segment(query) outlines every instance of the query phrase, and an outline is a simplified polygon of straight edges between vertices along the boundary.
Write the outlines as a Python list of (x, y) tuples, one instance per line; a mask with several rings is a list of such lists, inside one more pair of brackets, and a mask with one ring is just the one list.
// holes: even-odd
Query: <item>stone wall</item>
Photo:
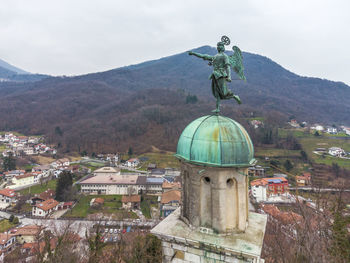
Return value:
[(241, 257), (221, 250), (221, 253), (209, 252), (208, 250), (204, 250), (198, 247), (192, 247), (187, 245), (175, 243), (174, 242), (162, 241), (163, 263), (225, 263), (240, 263), (245, 262), (258, 263), (262, 263), (265, 261), (262, 259), (250, 259)]
[(219, 168), (198, 166), (183, 162), (181, 171), (182, 177), (183, 192), (182, 197), (182, 217), (188, 220), (189, 224), (195, 227), (204, 227), (213, 229), (216, 233), (231, 233), (237, 231), (245, 231), (247, 225), (248, 213), (248, 190), (247, 169), (231, 168)]

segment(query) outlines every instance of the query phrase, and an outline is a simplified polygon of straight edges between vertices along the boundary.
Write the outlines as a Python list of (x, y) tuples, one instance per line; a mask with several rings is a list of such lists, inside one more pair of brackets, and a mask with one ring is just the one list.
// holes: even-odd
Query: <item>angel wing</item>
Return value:
[(240, 79), (246, 81), (246, 78), (244, 74), (243, 57), (241, 51), (237, 46), (233, 46), (234, 55), (229, 56), (229, 61), (233, 70), (236, 72)]

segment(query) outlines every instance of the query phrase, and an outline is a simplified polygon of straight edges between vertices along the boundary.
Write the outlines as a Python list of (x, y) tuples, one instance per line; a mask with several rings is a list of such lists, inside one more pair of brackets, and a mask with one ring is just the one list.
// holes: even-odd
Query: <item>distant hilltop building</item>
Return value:
[(186, 263), (215, 262), (219, 263), (228, 262), (265, 262), (260, 257), (267, 219), (266, 215), (259, 214), (248, 211), (248, 168), (255, 163), (253, 145), (247, 132), (240, 124), (229, 118), (216, 114), (196, 119), (185, 128), (180, 137), (177, 148), (177, 156), (181, 163), (182, 190), (181, 195), (182, 206), (168, 216), (151, 231), (162, 240), (163, 262), (177, 262)]

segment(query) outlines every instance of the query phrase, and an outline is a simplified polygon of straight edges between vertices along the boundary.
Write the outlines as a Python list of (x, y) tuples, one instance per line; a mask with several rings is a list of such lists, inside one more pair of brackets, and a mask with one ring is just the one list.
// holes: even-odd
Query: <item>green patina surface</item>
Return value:
[(249, 136), (245, 129), (237, 122), (229, 118), (218, 115), (202, 116), (190, 123), (183, 131), (178, 142), (176, 157), (192, 163), (218, 167), (245, 167), (250, 165), (255, 161), (254, 157), (254, 150), (253, 145)]

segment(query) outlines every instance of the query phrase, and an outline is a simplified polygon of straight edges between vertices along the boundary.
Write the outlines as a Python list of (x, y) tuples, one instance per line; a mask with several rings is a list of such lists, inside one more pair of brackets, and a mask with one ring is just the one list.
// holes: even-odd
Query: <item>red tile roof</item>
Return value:
[(181, 199), (181, 192), (178, 190), (169, 190), (171, 191), (164, 192), (161, 197), (161, 203), (164, 204), (168, 203), (172, 201), (180, 201)]
[(275, 205), (263, 205), (263, 207), (262, 207), (265, 212), (266, 213), (285, 224), (290, 224), (299, 223), (302, 221), (303, 217), (300, 215), (291, 211), (285, 212), (280, 211)]
[(45, 201), (40, 203), (35, 206), (45, 211), (47, 211), (55, 207), (59, 204), (59, 202), (53, 199), (49, 199)]
[(11, 198), (16, 196), (16, 194), (14, 190), (12, 189), (5, 188), (0, 190), (0, 195), (6, 196)]
[(126, 203), (131, 202), (133, 203), (142, 201), (141, 200), (141, 196), (139, 195), (123, 195), (122, 198), (122, 203)]

